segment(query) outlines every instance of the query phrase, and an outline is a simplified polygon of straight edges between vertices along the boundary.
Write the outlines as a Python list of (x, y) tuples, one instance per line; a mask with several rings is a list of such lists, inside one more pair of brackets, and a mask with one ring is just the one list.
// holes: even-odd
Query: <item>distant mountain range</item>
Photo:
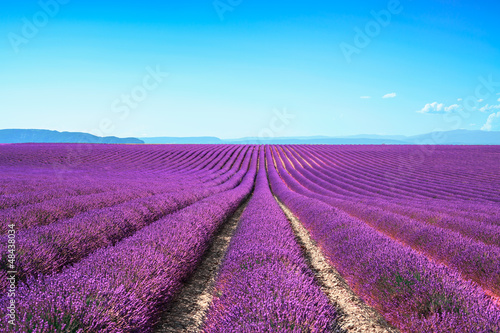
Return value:
[(310, 137), (290, 137), (268, 138), (249, 137), (238, 139), (227, 139), (223, 140), (215, 137), (168, 138), (170, 137), (152, 138), (139, 138), (149, 144), (176, 144), (180, 143), (187, 144), (334, 144), (338, 145), (345, 144), (370, 144), (374, 145), (387, 144), (425, 144), (448, 145), (500, 145), (500, 131), (483, 131), (453, 130), (455, 131), (434, 132), (426, 134), (414, 136), (374, 135), (359, 135), (343, 137), (312, 136)]
[(94, 143), (117, 144), (142, 144), (145, 142), (136, 138), (101, 137), (95, 136), (87, 133), (75, 132), (61, 132), (49, 130), (27, 129), (6, 129), (4, 130), (0, 130), (0, 143)]
[(225, 141), (220, 139), (216, 137), (152, 137), (148, 138), (140, 138), (147, 144), (222, 144), (226, 143)]
[(384, 144), (422, 144), (445, 145), (500, 145), (500, 131), (482, 131), (460, 130), (435, 132), (414, 136), (374, 135), (359, 135), (343, 137), (328, 137), (324, 136), (308, 137), (294, 137), (266, 139), (252, 138), (246, 138), (231, 140), (224, 140), (224, 143), (273, 144), (371, 144), (375, 145)]
[(414, 136), (359, 135), (343, 137), (331, 137), (323, 136), (264, 138), (252, 137), (237, 139), (222, 139), (215, 137), (161, 137), (137, 138), (98, 137), (87, 133), (71, 132), (62, 132), (46, 130), (5, 129), (0, 131), (0, 143), (96, 143), (119, 144), (235, 144), (333, 144), (337, 145), (346, 144), (370, 144), (374, 145), (387, 144), (429, 144), (452, 145), (500, 145), (500, 131), (478, 131), (460, 130), (437, 132)]

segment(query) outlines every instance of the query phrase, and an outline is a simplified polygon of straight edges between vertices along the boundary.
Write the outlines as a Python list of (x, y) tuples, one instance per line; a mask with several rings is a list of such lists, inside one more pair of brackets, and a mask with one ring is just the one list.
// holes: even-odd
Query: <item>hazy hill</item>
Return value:
[(48, 130), (26, 129), (7, 129), (3, 130), (0, 130), (0, 143), (95, 143), (118, 144), (141, 144), (145, 142), (136, 138), (101, 137), (98, 137), (87, 133), (73, 132), (61, 132)]
[(482, 131), (478, 130), (474, 131), (466, 130), (456, 130), (452, 131), (436, 132), (426, 134), (409, 137), (408, 142), (416, 144), (436, 144), (459, 145), (500, 145), (500, 131)]
[(216, 137), (152, 137), (150, 138), (140, 138), (147, 144), (222, 144), (226, 142)]

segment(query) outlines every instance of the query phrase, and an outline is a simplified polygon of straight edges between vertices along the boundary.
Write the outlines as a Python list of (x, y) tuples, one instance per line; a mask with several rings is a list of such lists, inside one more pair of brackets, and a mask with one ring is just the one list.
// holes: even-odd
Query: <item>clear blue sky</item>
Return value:
[[(61, 0), (56, 9), (53, 0), (41, 0), (47, 7), (34, 0), (3, 0), (0, 15), (0, 128), (40, 128), (122, 136), (215, 136), (226, 138), (263, 135), (290, 136), (300, 135), (413, 134), (460, 128), (471, 129), (500, 130), (500, 31), (498, 24), (499, 3), (491, 1), (415, 1), (401, 0), (399, 6), (392, 1), (273, 1), (255, 0), (127, 1)], [(385, 14), (378, 24), (372, 13), (391, 13), (390, 21)], [(481, 76), (499, 83), (487, 86), (479, 80)], [(285, 110), (290, 115), (281, 120), (275, 116)], [(370, 37), (355, 37), (368, 28)]]

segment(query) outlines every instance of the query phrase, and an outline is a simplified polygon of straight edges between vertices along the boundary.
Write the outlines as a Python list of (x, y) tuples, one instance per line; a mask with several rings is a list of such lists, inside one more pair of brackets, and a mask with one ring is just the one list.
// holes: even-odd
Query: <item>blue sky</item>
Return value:
[(500, 4), (489, 1), (413, 1), (405, 0), (349, 2), (313, 1), (214, 0), (174, 2), (143, 1), (45, 0), (39, 1), (3, 0), (0, 15), (0, 128), (37, 128), (89, 132), (100, 135), (133, 136), (217, 136), (223, 138), (251, 136), (282, 136), (380, 134), (413, 135), (437, 130), (468, 129), (500, 130), (500, 31), (497, 24)]

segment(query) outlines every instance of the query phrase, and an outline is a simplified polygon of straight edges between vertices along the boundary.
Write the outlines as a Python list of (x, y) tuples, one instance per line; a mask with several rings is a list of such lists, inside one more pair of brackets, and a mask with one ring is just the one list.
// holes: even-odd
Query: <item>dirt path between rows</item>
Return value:
[(199, 332), (204, 322), (206, 314), (212, 301), (212, 293), (219, 268), (226, 253), (231, 239), (238, 225), (240, 218), (250, 199), (251, 195), (237, 210), (229, 220), (224, 223), (214, 237), (211, 245), (205, 253), (201, 262), (192, 276), (186, 281), (182, 290), (177, 297), (164, 312), (154, 332), (163, 333), (190, 333)]
[(350, 288), (347, 283), (342, 277), (329, 263), (314, 240), (312, 240), (308, 231), (286, 206), (275, 197), (276, 200), (286, 215), (290, 222), (299, 243), (303, 249), (305, 257), (316, 277), (318, 283), (331, 302), (336, 307), (339, 314), (338, 322), (340, 327), (347, 332), (372, 333), (389, 332), (394, 333), (399, 331), (388, 324), (379, 313), (368, 305), (355, 294)]

